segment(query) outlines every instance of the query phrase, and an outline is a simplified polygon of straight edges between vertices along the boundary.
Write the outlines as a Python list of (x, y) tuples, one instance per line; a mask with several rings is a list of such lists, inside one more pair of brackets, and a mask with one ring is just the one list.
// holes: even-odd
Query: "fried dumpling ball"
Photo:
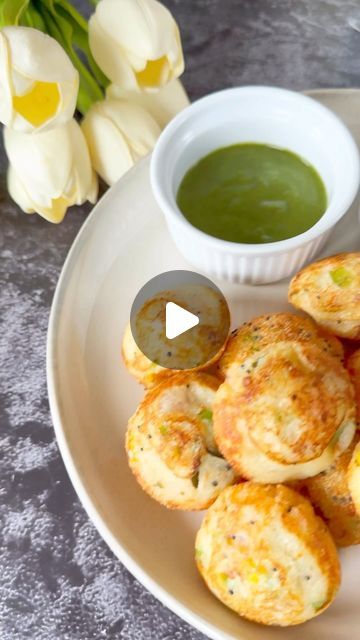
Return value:
[(350, 491), (357, 513), (360, 515), (360, 442), (358, 442), (352, 454), (352, 455), (348, 471), (348, 483)]
[(349, 375), (339, 360), (325, 352), (315, 344), (292, 342), (278, 342), (249, 357), (239, 365), (237, 375), (229, 375), (217, 391), (214, 404), (214, 433), (219, 450), (241, 476), (262, 483), (287, 482), (316, 475), (322, 471), (351, 444), (356, 429), (354, 391)]
[(138, 381), (147, 388), (153, 387), (163, 380), (175, 374), (174, 370), (162, 367), (148, 359), (139, 349), (133, 337), (129, 323), (126, 328), (124, 334), (122, 346), (122, 355), (124, 363), (130, 374), (134, 376)]
[(126, 446), (130, 467), (143, 489), (157, 501), (170, 508), (188, 510), (199, 510), (207, 508), (216, 498), (223, 488), (234, 482), (235, 476), (230, 464), (220, 457), (213, 435), (212, 420), (212, 405), (219, 382), (215, 377), (199, 373), (176, 374), (148, 392), (135, 414), (129, 421), (126, 439)]
[(315, 515), (313, 508), (308, 500), (293, 490), (282, 485), (262, 485), (245, 482), (225, 489), (206, 514), (196, 539), (196, 561), (200, 572), (208, 587), (220, 601), (241, 616), (262, 624), (286, 626), (300, 624), (323, 612), (333, 601), (340, 583), (340, 567), (335, 545), (325, 523)]
[[(172, 291), (163, 291), (146, 300), (134, 315), (131, 328), (127, 328), (122, 349), (125, 362), (130, 372), (146, 384), (159, 374), (164, 377), (164, 366), (168, 372), (168, 376), (177, 371), (188, 370), (201, 370), (206, 369), (216, 362), (223, 353), (228, 336), (230, 321), (229, 310), (223, 297), (214, 288), (193, 284), (186, 284), (178, 287)], [(201, 321), (189, 331), (178, 335), (175, 340), (166, 337), (165, 333), (167, 306), (169, 299), (175, 304), (199, 317)], [(142, 350), (148, 357), (139, 354), (139, 350), (135, 343), (142, 345)], [(161, 364), (160, 368), (157, 363)]]
[(220, 374), (224, 377), (237, 370), (242, 361), (258, 352), (269, 345), (280, 342), (289, 342), (294, 341), (302, 343), (315, 343), (324, 351), (342, 360), (343, 356), (343, 348), (341, 342), (334, 336), (328, 333), (319, 327), (309, 318), (291, 313), (278, 313), (257, 317), (233, 331), (228, 341), (226, 350), (217, 365)]
[(289, 289), (289, 301), (296, 307), (305, 311), (321, 326), (341, 337), (360, 340), (360, 253), (345, 253), (326, 258), (310, 265), (301, 271), (292, 279)]
[[(148, 389), (180, 371), (188, 370), (195, 371), (208, 369), (217, 362), (225, 348), (229, 324), (229, 313), (225, 304), (213, 290), (193, 287), (194, 291), (187, 287), (185, 293), (157, 296), (148, 301), (139, 312), (137, 320), (138, 331), (142, 338), (143, 344), (147, 346), (146, 353), (154, 352), (154, 361), (150, 360), (138, 347), (132, 333), (129, 323), (125, 329), (122, 346), (122, 356), (129, 373)], [(192, 329), (191, 333), (185, 332), (176, 338), (176, 360), (174, 365), (174, 355), (171, 340), (164, 339), (163, 330), (165, 323), (166, 303), (170, 298), (184, 308), (194, 299), (190, 310), (197, 307), (195, 303), (198, 297), (206, 295), (206, 306), (204, 301), (201, 306), (202, 310), (202, 322)], [(168, 366), (160, 366), (159, 362)]]
[(358, 426), (360, 429), (360, 349), (358, 349), (348, 358), (347, 363), (347, 368), (354, 386), (355, 392), (355, 399), (357, 410), (357, 414)]
[(348, 478), (348, 472), (349, 466), (356, 443), (360, 440), (358, 435), (355, 442), (327, 468), (320, 474), (312, 478), (303, 481), (303, 487), (306, 491), (313, 505), (322, 516), (327, 524), (337, 546), (347, 546), (360, 544), (360, 515), (356, 509), (349, 489)]

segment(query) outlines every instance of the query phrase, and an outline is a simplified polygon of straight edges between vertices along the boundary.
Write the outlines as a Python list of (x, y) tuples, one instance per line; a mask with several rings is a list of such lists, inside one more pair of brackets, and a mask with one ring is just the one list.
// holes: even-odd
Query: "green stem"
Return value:
[(7, 26), (18, 25), (28, 7), (30, 0), (0, 0), (0, 28)]
[(85, 19), (77, 13), (75, 9), (71, 8), (67, 0), (59, 0), (59, 6), (57, 6), (57, 11), (71, 26), (73, 30), (72, 37), (73, 42), (85, 55), (91, 72), (102, 89), (105, 90), (110, 83), (109, 79), (105, 75), (98, 66), (94, 58), (90, 49), (88, 35), (88, 24)]
[(41, 15), (33, 5), (30, 3), (27, 9), (21, 18), (19, 23), (23, 26), (27, 26), (41, 31), (46, 33), (46, 28), (45, 23)]
[(47, 32), (58, 41), (67, 53), (75, 68), (78, 70), (80, 78), (80, 85), (77, 104), (78, 109), (83, 116), (94, 103), (104, 99), (104, 93), (92, 74), (76, 53), (73, 47), (73, 33), (74, 35), (73, 25), (68, 22), (67, 19), (55, 11), (54, 3), (48, 0), (36, 0), (39, 4), (39, 9), (46, 25)]

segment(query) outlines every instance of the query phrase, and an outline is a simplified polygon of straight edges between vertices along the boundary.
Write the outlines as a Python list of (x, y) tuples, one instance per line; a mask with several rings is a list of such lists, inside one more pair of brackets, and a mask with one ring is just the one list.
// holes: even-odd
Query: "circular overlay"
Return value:
[(177, 270), (162, 273), (148, 281), (137, 294), (132, 306), (130, 320), (132, 334), (139, 349), (151, 362), (166, 368), (180, 370), (202, 368), (216, 360), (223, 350), (228, 336), (230, 325), (230, 313), (225, 297), (216, 285), (206, 277), (191, 271)]

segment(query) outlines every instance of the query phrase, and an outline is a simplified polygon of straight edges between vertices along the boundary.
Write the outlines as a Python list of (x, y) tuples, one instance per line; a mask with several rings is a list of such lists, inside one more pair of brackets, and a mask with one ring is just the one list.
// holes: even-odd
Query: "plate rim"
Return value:
[(118, 541), (104, 521), (88, 493), (70, 449), (62, 424), (61, 411), (61, 405), (57, 383), (56, 337), (60, 320), (62, 301), (67, 283), (75, 266), (77, 255), (85, 244), (89, 231), (93, 226), (94, 222), (109, 198), (113, 198), (117, 189), (123, 189), (129, 175), (141, 165), (149, 164), (151, 153), (138, 163), (111, 188), (106, 192), (96, 204), (78, 231), (71, 245), (61, 270), (52, 300), (48, 323), (46, 347), (46, 373), (48, 397), (51, 417), (58, 447), (68, 475), (82, 506), (101, 537), (108, 546), (114, 555), (125, 567), (159, 602), (186, 622), (212, 640), (242, 640), (241, 636), (233, 636), (219, 630), (180, 602), (147, 574)]
[[(100, 513), (94, 505), (71, 453), (62, 423), (61, 412), (61, 404), (57, 382), (56, 338), (59, 325), (63, 298), (67, 289), (66, 285), (76, 264), (76, 257), (86, 243), (87, 237), (99, 215), (106, 215), (103, 211), (108, 199), (113, 199), (117, 191), (126, 188), (126, 183), (133, 172), (138, 170), (139, 166), (149, 164), (151, 155), (149, 154), (119, 180), (115, 185), (107, 190), (93, 208), (81, 226), (72, 243), (62, 266), (52, 299), (47, 330), (46, 351), (46, 371), (47, 389), (51, 418), (59, 451), (69, 478), (82, 506), (101, 537), (108, 546), (114, 555), (125, 567), (159, 602), (186, 622), (212, 640), (245, 640), (241, 631), (238, 636), (230, 635), (212, 624), (208, 623), (204, 618), (181, 603), (164, 588), (159, 585), (133, 558), (118, 541), (104, 521)], [(302, 92), (315, 98), (321, 94), (360, 94), (360, 88), (328, 88), (310, 89)]]

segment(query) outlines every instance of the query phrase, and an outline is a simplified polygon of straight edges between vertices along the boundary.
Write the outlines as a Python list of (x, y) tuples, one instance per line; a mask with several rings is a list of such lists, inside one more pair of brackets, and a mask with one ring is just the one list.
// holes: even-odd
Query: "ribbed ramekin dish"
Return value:
[[(151, 182), (154, 195), (165, 216), (169, 230), (179, 250), (191, 265), (213, 277), (237, 283), (262, 284), (277, 281), (292, 275), (313, 259), (323, 246), (336, 223), (345, 215), (357, 194), (360, 175), (359, 151), (356, 144), (346, 127), (334, 113), (313, 99), (295, 92), (273, 87), (247, 86), (217, 92), (195, 102), (172, 120), (162, 133), (153, 152), (151, 163)], [(206, 234), (189, 223), (177, 206), (176, 197), (181, 180), (189, 169), (204, 156), (218, 148), (242, 142), (263, 143), (292, 151), (314, 166), (323, 180), (327, 192), (328, 204), (326, 211), (317, 223), (304, 233), (286, 240), (263, 244), (248, 244), (225, 241)]]

